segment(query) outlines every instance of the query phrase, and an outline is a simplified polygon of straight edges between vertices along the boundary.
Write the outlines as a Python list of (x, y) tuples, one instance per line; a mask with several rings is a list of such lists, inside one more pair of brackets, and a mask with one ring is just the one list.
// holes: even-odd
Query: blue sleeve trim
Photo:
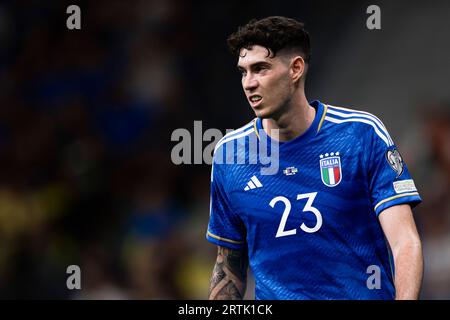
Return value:
[(375, 211), (377, 216), (384, 210), (388, 208), (396, 205), (405, 204), (410, 204), (412, 208), (413, 208), (422, 202), (422, 200), (420, 196), (416, 191), (415, 193), (409, 194), (400, 195), (391, 197), (381, 201), (375, 206)]
[(209, 230), (206, 235), (206, 239), (210, 242), (219, 246), (227, 247), (227, 248), (240, 250), (241, 249), (245, 248), (245, 242), (238, 241), (232, 240), (218, 236), (214, 235)]

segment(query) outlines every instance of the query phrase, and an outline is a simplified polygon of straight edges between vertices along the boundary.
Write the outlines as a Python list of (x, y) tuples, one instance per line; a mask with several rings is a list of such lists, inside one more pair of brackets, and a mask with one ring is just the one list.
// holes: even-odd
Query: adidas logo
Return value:
[(244, 191), (247, 191), (251, 189), (259, 188), (263, 186), (256, 176), (252, 176), (249, 182), (247, 182), (247, 186), (244, 189)]

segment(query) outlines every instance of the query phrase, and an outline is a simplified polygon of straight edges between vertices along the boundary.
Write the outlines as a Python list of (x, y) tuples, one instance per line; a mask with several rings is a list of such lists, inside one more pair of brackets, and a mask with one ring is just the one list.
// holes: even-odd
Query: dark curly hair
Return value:
[(248, 49), (254, 45), (260, 45), (266, 48), (275, 56), (278, 51), (282, 49), (295, 49), (299, 51), (306, 63), (309, 63), (311, 55), (310, 42), (309, 34), (304, 28), (304, 24), (294, 19), (280, 16), (271, 16), (259, 20), (253, 19), (245, 25), (238, 28), (237, 32), (231, 34), (227, 40), (228, 47), (232, 53), (237, 56), (242, 48)]

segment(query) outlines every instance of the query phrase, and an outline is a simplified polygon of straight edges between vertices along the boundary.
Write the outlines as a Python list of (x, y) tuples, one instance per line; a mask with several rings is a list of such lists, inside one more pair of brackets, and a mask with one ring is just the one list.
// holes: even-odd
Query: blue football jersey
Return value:
[[(207, 240), (219, 246), (248, 251), (249, 263), (255, 278), (255, 299), (393, 299), (395, 295), (393, 262), (390, 250), (377, 216), (386, 208), (396, 205), (408, 203), (413, 207), (422, 201), (400, 153), (382, 122), (370, 113), (332, 106), (314, 100), (311, 104), (316, 110), (315, 120), (305, 133), (289, 141), (277, 143), (268, 136), (262, 126), (262, 119), (256, 118), (245, 126), (226, 135), (216, 145), (211, 175), (210, 219), (206, 236)], [(254, 145), (254, 141), (267, 141), (266, 146)], [(278, 169), (264, 172), (270, 166)], [(266, 159), (274, 154), (271, 164)], [(266, 152), (266, 157), (259, 157)]]

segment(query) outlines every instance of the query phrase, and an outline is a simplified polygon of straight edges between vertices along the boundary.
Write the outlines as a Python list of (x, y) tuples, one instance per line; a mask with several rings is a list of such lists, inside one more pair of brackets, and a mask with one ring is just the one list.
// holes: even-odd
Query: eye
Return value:
[(258, 73), (259, 73), (268, 69), (269, 68), (265, 65), (256, 65), (254, 69), (255, 72)]

